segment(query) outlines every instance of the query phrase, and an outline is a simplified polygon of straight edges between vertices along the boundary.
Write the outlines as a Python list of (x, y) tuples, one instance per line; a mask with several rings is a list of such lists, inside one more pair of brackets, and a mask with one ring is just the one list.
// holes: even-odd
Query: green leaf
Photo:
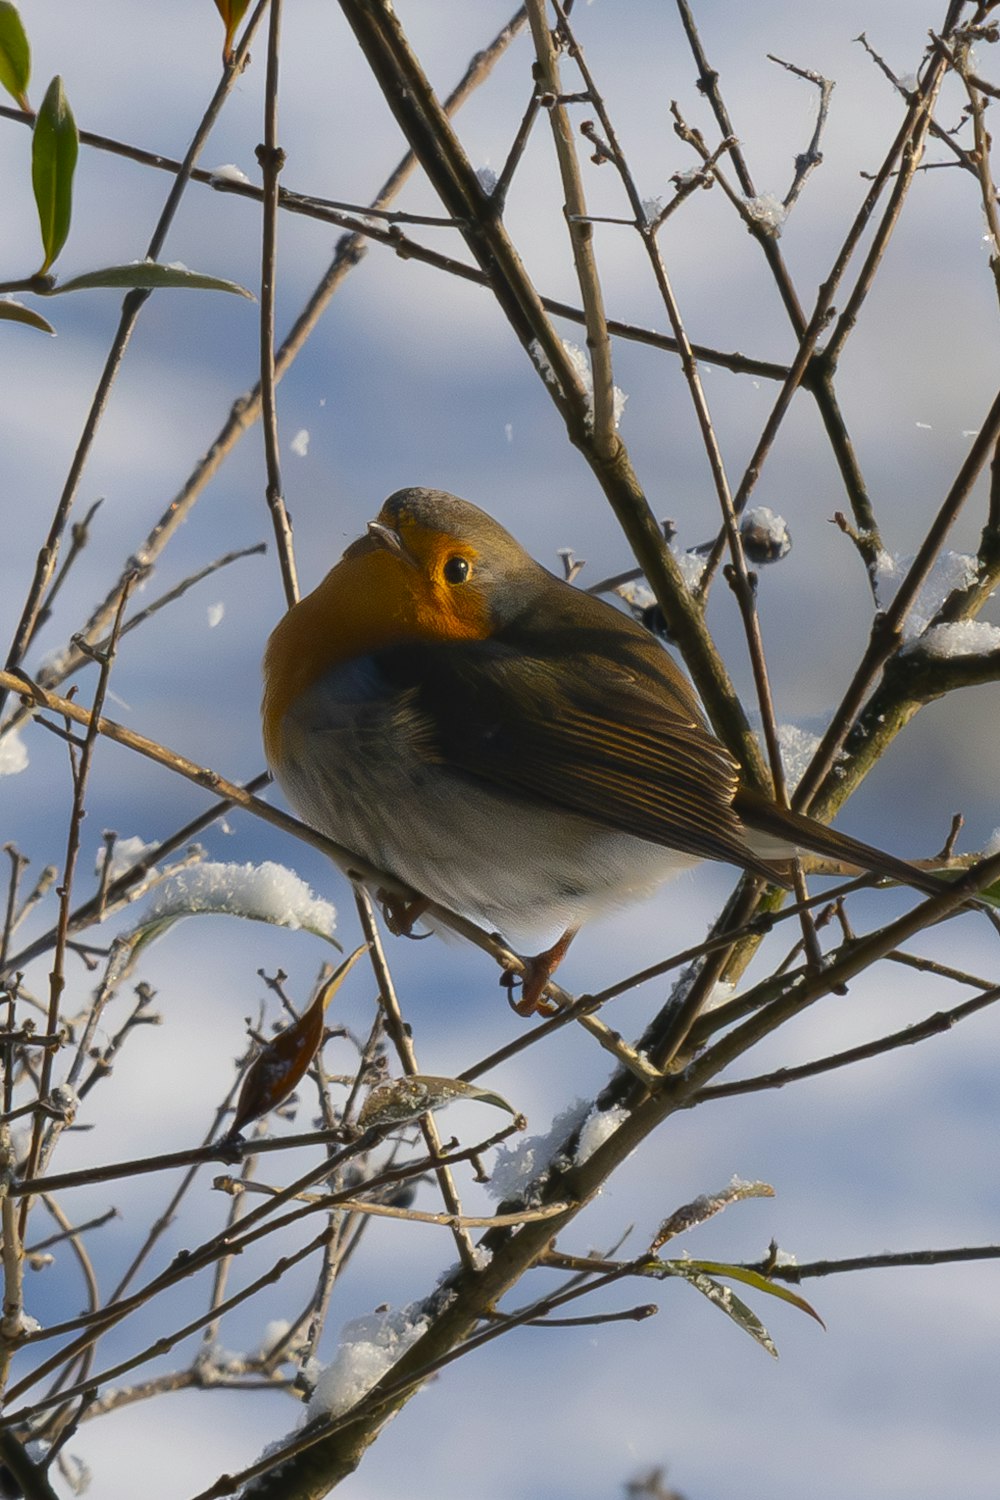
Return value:
[(133, 263), (113, 266), (76, 276), (53, 287), (49, 295), (80, 290), (102, 288), (151, 290), (165, 288), (217, 290), (236, 294), (255, 301), (253, 292), (235, 282), (195, 272), (180, 264), (164, 264), (151, 261), (141, 261)]
[(1000, 906), (1000, 880), (976, 893), (975, 899), (996, 907)]
[(35, 122), (32, 141), (32, 179), (45, 257), (39, 274), (45, 273), (61, 251), (69, 231), (72, 206), (72, 185), (78, 150), (78, 132), (60, 79), (57, 75), (49, 86)]
[(636, 1269), (642, 1274), (658, 1279), (675, 1276), (687, 1281), (730, 1317), (750, 1336), (777, 1359), (777, 1349), (764, 1325), (733, 1291), (715, 1278), (721, 1276), (747, 1284), (762, 1292), (794, 1305), (811, 1316), (825, 1328), (822, 1319), (805, 1300), (785, 1287), (775, 1283), (756, 1271), (737, 1265), (685, 1258), (667, 1261), (655, 1259), (637, 1265)]
[(802, 1297), (783, 1285), (775, 1282), (760, 1272), (736, 1265), (699, 1260), (683, 1262), (712, 1275), (723, 1275), (730, 1279), (734, 1279), (752, 1287), (761, 1292), (793, 1305), (816, 1320), (825, 1331), (826, 1326), (823, 1320), (813, 1307)]
[(679, 1276), (685, 1280), (734, 1321), (745, 1332), (763, 1347), (773, 1358), (778, 1358), (778, 1351), (769, 1333), (750, 1308), (739, 1299), (731, 1289), (709, 1276), (694, 1263), (687, 1261), (662, 1262), (661, 1265), (673, 1268), (667, 1273)]
[(215, 0), (216, 7), (225, 24), (225, 38), (223, 50), (223, 62), (228, 63), (231, 59), (235, 33), (246, 11), (248, 4), (248, 0)]
[(38, 313), (9, 298), (3, 297), (0, 301), (0, 319), (25, 324), (52, 335), (56, 332), (52, 325)]
[(0, 0), (0, 84), (15, 100), (21, 109), (30, 110), (27, 91), (30, 74), (30, 47), (16, 6), (9, 0)]
[(378, 1125), (406, 1123), (457, 1100), (476, 1100), (502, 1109), (516, 1117), (517, 1111), (499, 1094), (456, 1079), (426, 1075), (413, 1075), (376, 1085), (368, 1095), (359, 1115), (359, 1125), (363, 1130)]

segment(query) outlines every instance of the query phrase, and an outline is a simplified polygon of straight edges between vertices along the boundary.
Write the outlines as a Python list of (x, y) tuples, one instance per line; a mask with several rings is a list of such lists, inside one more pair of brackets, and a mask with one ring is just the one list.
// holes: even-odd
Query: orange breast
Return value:
[(270, 765), (278, 769), (282, 759), (282, 722), (293, 702), (333, 666), (405, 641), (482, 639), (490, 632), (486, 604), (472, 588), (449, 589), (424, 571), (377, 544), (356, 543), (312, 593), (291, 608), (273, 631), (265, 651), (262, 714), (265, 751)]

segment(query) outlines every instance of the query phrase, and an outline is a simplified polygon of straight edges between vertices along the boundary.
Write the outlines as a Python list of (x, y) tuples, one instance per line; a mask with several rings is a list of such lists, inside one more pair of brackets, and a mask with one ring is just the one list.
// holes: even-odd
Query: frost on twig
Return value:
[[(584, 351), (570, 341), (562, 340), (563, 347), (576, 374), (585, 392), (587, 402), (586, 419), (587, 427), (592, 427), (594, 420), (594, 401), (593, 380), (590, 363)], [(537, 368), (547, 383), (555, 387), (560, 383), (539, 342), (533, 339), (529, 347), (529, 353)], [(613, 386), (613, 420), (616, 431), (619, 427), (628, 397), (618, 386)]]

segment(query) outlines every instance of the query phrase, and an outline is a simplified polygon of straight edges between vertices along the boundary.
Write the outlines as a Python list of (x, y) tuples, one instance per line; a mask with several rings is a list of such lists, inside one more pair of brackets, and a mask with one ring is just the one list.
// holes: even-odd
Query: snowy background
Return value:
[[(662, 1288), (660, 1315), (643, 1324), (519, 1333), (443, 1374), (388, 1428), (343, 1492), (353, 1500), (607, 1500), (634, 1474), (662, 1463), (687, 1500), (994, 1499), (1000, 1454), (996, 1268), (987, 1264), (845, 1276), (806, 1287), (829, 1331), (774, 1303), (760, 1309), (782, 1352), (777, 1364), (680, 1283)], [(312, 587), (393, 489), (415, 483), (453, 490), (492, 511), (545, 563), (572, 546), (594, 580), (631, 562), (612, 516), (515, 339), (486, 293), (374, 246), (340, 291), (278, 393), (283, 469), (303, 588)], [(997, 1239), (996, 1013), (990, 1011), (936, 1042), (781, 1091), (718, 1103), (669, 1121), (571, 1231), (564, 1249), (609, 1245), (634, 1221), (640, 1243), (671, 1208), (738, 1175), (772, 1182), (777, 1199), (737, 1205), (682, 1246), (697, 1256), (759, 1258), (772, 1236), (801, 1260)], [(997, 389), (996, 311), (974, 182), (951, 169), (921, 176), (841, 371), (839, 395), (890, 551), (913, 552)], [(904, 0), (740, 6), (701, 0), (697, 20), (760, 191), (783, 194), (815, 120), (815, 90), (766, 61), (768, 51), (837, 80), (823, 158), (780, 239), (807, 308), (903, 115), (897, 96), (854, 40), (862, 29), (900, 75), (912, 74), (945, 6)], [(257, 313), (245, 300), (197, 293), (155, 296), (143, 311), (80, 490), (77, 515), (103, 496), (88, 546), (27, 666), (62, 646), (110, 586), (256, 376)], [(303, 997), (325, 952), (319, 938), (200, 916), (166, 938), (143, 960), (164, 1024), (133, 1039), (117, 1075), (88, 1099), (85, 1124), (60, 1150), (60, 1168), (183, 1148), (200, 1140), (264, 989), (256, 970), (284, 968)], [(263, 768), (257, 720), (260, 652), (283, 606), (273, 548), (216, 576), (128, 638), (113, 676), (110, 715), (239, 781)], [(829, 519), (845, 502), (812, 401), (800, 395), (755, 496), (789, 519), (794, 551), (762, 577), (762, 624), (781, 721), (815, 729), (836, 702), (868, 637), (872, 600), (858, 556)], [(154, 7), (104, 0), (86, 7), (27, 0), (20, 7), (34, 47), (33, 99), (61, 72), (80, 127), (180, 157), (217, 81), (221, 26), (209, 0)], [(0, 634), (9, 639), (118, 317), (118, 296), (97, 291), (46, 304), (58, 339), (2, 324)], [(364, 203), (400, 157), (401, 140), (335, 4), (304, 0), (287, 8), (282, 57), (283, 186)], [(995, 688), (922, 712), (841, 817), (841, 826), (904, 854), (932, 854), (961, 809), (973, 849), (999, 824)], [(140, 1463), (146, 1500), (181, 1500), (292, 1427), (297, 1409), (281, 1396), (212, 1392), (172, 1396), (84, 1426), (71, 1445), (92, 1466), (101, 1500), (132, 1496)], [(595, 0), (576, 22), (644, 195), (668, 196), (671, 175), (695, 164), (670, 128), (669, 101), (716, 139), (671, 7)], [(793, 339), (759, 250), (715, 192), (699, 194), (662, 240), (690, 336), (699, 342), (787, 362)], [(624, 342), (616, 347), (616, 381), (629, 396), (621, 428), (656, 514), (674, 518), (682, 546), (705, 540), (717, 525), (709, 476), (675, 359)], [(424, 1072), (454, 1074), (517, 1033), (485, 956), (437, 943), (392, 943), (390, 955)], [(569, 990), (592, 989), (701, 937), (732, 881), (716, 866), (583, 933), (560, 973)], [(71, 237), (57, 269), (64, 276), (140, 256), (169, 185), (167, 176), (83, 147)], [(907, 1024), (959, 997), (910, 971), (886, 966), (759, 1049), (752, 1070), (802, 1061)], [(251, 430), (213, 481), (139, 597), (144, 603), (227, 550), (269, 538), (259, 429)], [(196, 788), (106, 742), (98, 747), (85, 830), (85, 883), (104, 828), (156, 841), (205, 807)], [(399, 1305), (428, 1291), (452, 1256), (440, 1229), (379, 1223), (336, 1293), (330, 1331), (386, 1301)], [(32, 857), (31, 873), (62, 859), (71, 786), (60, 744), (29, 729), (29, 768), (0, 783), (0, 834)], [(254, 286), (259, 275), (258, 209), (251, 203), (193, 184), (163, 257)], [(490, 1078), (538, 1130), (606, 1077), (607, 1060), (580, 1031), (566, 1030)], [(540, 128), (518, 175), (506, 217), (530, 270), (547, 294), (577, 301), (557, 212), (549, 134)], [(508, 15), (504, 4), (411, 0), (398, 13), (442, 94)], [(530, 42), (522, 35), (458, 124), (472, 161), (499, 171), (530, 90)], [(342, 909), (341, 938), (358, 941), (349, 889), (316, 853), (245, 817), (203, 839), (212, 859), (283, 861)], [(24, 126), (0, 123), (0, 276), (28, 274), (39, 259)], [(740, 476), (774, 398), (767, 384), (715, 368), (704, 379), (732, 480)], [(285, 215), (279, 226), (279, 337), (328, 265), (337, 231)], [(607, 225), (596, 234), (610, 314), (663, 329), (664, 318), (627, 230)], [(264, 38), (202, 158), (258, 176)], [(91, 1245), (109, 1288), (169, 1189), (150, 1176), (130, 1190), (127, 1214)], [(920, 950), (996, 978), (997, 948), (983, 924), (927, 935)], [(257, 1346), (268, 1318), (291, 1315), (307, 1284), (304, 1272), (222, 1329), (229, 1348)], [(28, 1282), (28, 1308), (45, 1324), (79, 1310), (74, 1277), (51, 1272)], [(734, 607), (719, 588), (710, 616), (736, 684), (749, 693), (750, 673)], [(226, 1211), (206, 1184), (167, 1237), (166, 1256), (205, 1233)], [(369, 1015), (370, 983), (358, 973), (344, 987), (335, 1018), (360, 1029)], [(656, 983), (607, 1014), (628, 1035), (663, 999)], [(621, 212), (608, 168), (587, 176), (594, 211)], [(117, 1201), (106, 1187), (67, 1199), (80, 1219)], [(491, 1128), (467, 1105), (442, 1122), (467, 1138)], [(433, 194), (415, 176), (398, 207), (435, 213)], [(951, 545), (974, 551), (983, 505), (960, 523)], [(458, 255), (457, 234), (416, 230), (416, 236)], [(955, 93), (938, 113), (950, 126), (962, 107)], [(94, 981), (71, 967), (79, 997)], [(125, 1348), (111, 1337), (99, 1365)]]

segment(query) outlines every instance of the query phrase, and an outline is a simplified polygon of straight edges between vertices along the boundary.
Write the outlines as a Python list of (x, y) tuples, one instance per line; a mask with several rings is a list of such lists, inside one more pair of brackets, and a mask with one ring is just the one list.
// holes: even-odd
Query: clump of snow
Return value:
[(746, 510), (740, 520), (740, 530), (746, 555), (753, 562), (758, 564), (778, 561), (790, 552), (792, 544), (787, 521), (767, 506), (756, 506)]
[[(570, 341), (562, 340), (563, 347), (587, 397), (587, 425), (593, 425), (593, 381), (589, 359), (585, 352)], [(545, 381), (552, 386), (558, 386), (559, 382), (549, 361), (537, 340), (532, 340), (528, 347), (528, 352)], [(618, 429), (628, 396), (618, 387), (613, 386), (613, 426)]]
[[(629, 608), (635, 618), (642, 622), (658, 601), (646, 582), (636, 578), (618, 586), (614, 591)], [(705, 558), (696, 552), (679, 549), (672, 544), (670, 548), (671, 554), (680, 572), (686, 588), (691, 592), (695, 591), (704, 572)]]
[[(116, 839), (109, 867), (108, 873), (110, 881), (117, 878), (143, 859), (145, 855), (156, 847), (155, 842), (147, 842), (137, 836)], [(104, 868), (104, 858), (105, 846), (102, 845), (95, 862), (95, 873), (101, 874)]]
[(716, 1194), (715, 1197), (721, 1197), (728, 1193), (732, 1194), (734, 1193), (738, 1194), (755, 1188), (758, 1185), (751, 1180), (742, 1178), (738, 1173), (734, 1173), (731, 1177), (726, 1189), (724, 1189), (722, 1194)]
[(784, 1267), (793, 1267), (798, 1265), (797, 1257), (794, 1253), (782, 1251), (778, 1248), (773, 1257), (773, 1264), (775, 1268)]
[(614, 1105), (609, 1109), (602, 1111), (594, 1107), (589, 1114), (581, 1130), (575, 1155), (576, 1165), (582, 1165), (605, 1143), (628, 1117), (628, 1113), (621, 1105)]
[(792, 724), (783, 724), (776, 727), (787, 788), (791, 792), (798, 786), (820, 743), (819, 736)]
[(593, 393), (590, 362), (586, 352), (577, 345), (567, 340), (562, 340), (563, 347), (577, 376), (585, 388), (592, 403)]
[(745, 201), (750, 216), (767, 232), (776, 238), (780, 236), (783, 225), (787, 217), (787, 210), (781, 200), (774, 193), (764, 193)]
[(303, 428), (298, 431), (292, 439), (289, 445), (291, 452), (297, 456), (303, 458), (307, 456), (309, 444), (310, 436), (308, 429)]
[(647, 225), (653, 224), (662, 212), (663, 206), (661, 197), (652, 197), (641, 200), (641, 204), (642, 212)]
[(180, 916), (199, 911), (226, 912), (262, 920), (293, 929), (302, 927), (331, 936), (337, 915), (332, 904), (314, 895), (306, 883), (289, 868), (268, 861), (261, 865), (209, 862), (179, 872), (162, 883), (151, 904), (146, 920), (151, 922), (170, 916)]
[(672, 546), (671, 551), (683, 577), (684, 582), (689, 591), (693, 592), (699, 586), (705, 567), (705, 558), (696, 552), (678, 549)]
[(8, 730), (0, 739), (0, 776), (16, 775), (26, 769), (29, 763), (28, 755), (18, 730)]
[(209, 628), (216, 628), (221, 622), (225, 613), (225, 605), (221, 601), (208, 606), (207, 611), (207, 617)]
[(558, 383), (550, 362), (538, 339), (532, 339), (528, 346), (528, 353), (545, 381), (555, 387)]
[[(954, 591), (970, 587), (978, 575), (975, 557), (945, 550), (936, 560), (907, 617), (903, 630), (905, 640), (911, 640), (923, 631), (946, 598)], [(887, 609), (913, 562), (913, 558), (889, 553), (883, 550), (879, 554), (875, 564), (872, 582), (876, 603), (880, 610)]]
[(903, 648), (904, 652), (919, 649), (936, 658), (950, 659), (958, 657), (973, 656), (1000, 650), (1000, 628), (980, 620), (966, 620), (936, 625), (925, 630), (919, 638), (909, 640)]
[(630, 610), (637, 619), (641, 619), (657, 602), (654, 594), (647, 584), (639, 580), (631, 580), (618, 586), (614, 591), (628, 606)]
[(736, 984), (720, 980), (713, 987), (703, 1004), (702, 1009), (703, 1014), (717, 1009), (728, 1003), (736, 993)]
[(476, 170), (476, 175), (480, 186), (485, 194), (492, 195), (495, 190), (497, 183), (497, 177), (495, 172), (488, 166), (482, 166)]
[(223, 164), (213, 169), (210, 174), (212, 184), (223, 183), (248, 184), (250, 180), (242, 170), (234, 164)]
[(567, 1161), (563, 1148), (571, 1135), (582, 1126), (590, 1111), (589, 1101), (578, 1100), (556, 1115), (548, 1132), (522, 1138), (514, 1145), (500, 1144), (487, 1189), (490, 1196), (501, 1201), (518, 1198), (522, 1199), (529, 1184), (537, 1184), (545, 1172)]
[[(563, 346), (588, 396), (589, 423), (593, 422), (593, 383), (590, 362), (586, 353), (570, 341), (563, 340)], [(616, 431), (619, 427), (628, 396), (617, 386), (613, 386), (612, 392), (613, 402), (613, 424)]]
[(420, 1304), (412, 1304), (404, 1308), (370, 1314), (351, 1322), (344, 1328), (340, 1345), (332, 1361), (320, 1374), (307, 1413), (308, 1421), (320, 1417), (336, 1417), (354, 1406), (428, 1329), (430, 1320), (420, 1310)]
[[(291, 1322), (286, 1319), (274, 1319), (267, 1322), (258, 1348), (255, 1356), (260, 1359), (267, 1359), (277, 1346), (285, 1340), (291, 1328)], [(291, 1354), (287, 1343), (283, 1352), (287, 1355)]]
[(75, 1116), (79, 1105), (79, 1097), (73, 1086), (67, 1082), (57, 1083), (51, 1090), (48, 1099), (49, 1106), (54, 1110), (65, 1120), (71, 1122)]
[(202, 1349), (198, 1361), (199, 1376), (204, 1384), (216, 1383), (246, 1372), (246, 1364), (243, 1356), (214, 1342)]
[(994, 829), (992, 833), (981, 851), (984, 858), (1000, 853), (1000, 827)]

